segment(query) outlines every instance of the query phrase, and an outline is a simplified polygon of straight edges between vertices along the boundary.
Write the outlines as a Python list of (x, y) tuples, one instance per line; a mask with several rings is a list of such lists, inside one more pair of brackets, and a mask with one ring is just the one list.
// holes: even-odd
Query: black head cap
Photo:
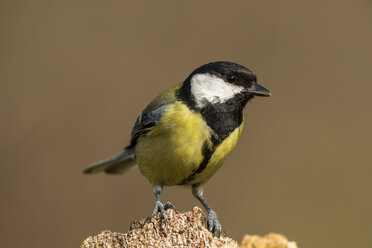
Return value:
[[(218, 61), (216, 62), (212, 62), (204, 65), (198, 68), (191, 73), (188, 78), (190, 80), (194, 75), (199, 74), (207, 73), (221, 78), (228, 82), (233, 83), (238, 85), (243, 84), (247, 85), (247, 83), (254, 82), (258, 81), (255, 75), (252, 71), (245, 67), (241, 65), (232, 62), (222, 61)], [(232, 78), (235, 77), (235, 80)]]

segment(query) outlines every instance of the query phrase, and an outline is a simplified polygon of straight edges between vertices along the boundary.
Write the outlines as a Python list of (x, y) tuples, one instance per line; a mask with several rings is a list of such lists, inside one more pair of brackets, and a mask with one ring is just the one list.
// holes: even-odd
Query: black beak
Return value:
[(271, 96), (271, 92), (262, 86), (258, 84), (254, 84), (252, 87), (247, 89), (247, 92), (254, 95), (259, 96), (267, 97)]

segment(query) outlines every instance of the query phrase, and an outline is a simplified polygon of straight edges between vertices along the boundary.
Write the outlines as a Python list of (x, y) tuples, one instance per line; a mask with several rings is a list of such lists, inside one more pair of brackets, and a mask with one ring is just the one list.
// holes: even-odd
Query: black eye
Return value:
[(227, 77), (227, 81), (231, 83), (235, 82), (236, 81), (236, 77), (233, 75), (228, 75)]

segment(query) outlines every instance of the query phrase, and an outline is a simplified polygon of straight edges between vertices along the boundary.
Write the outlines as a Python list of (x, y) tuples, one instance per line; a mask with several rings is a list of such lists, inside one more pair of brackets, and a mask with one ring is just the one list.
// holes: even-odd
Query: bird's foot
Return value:
[(209, 231), (213, 233), (214, 236), (220, 237), (220, 236), (222, 229), (222, 228), (218, 220), (216, 213), (212, 210), (208, 213), (207, 222), (208, 220), (208, 227)]
[(171, 209), (176, 210), (176, 209), (171, 202), (166, 202), (164, 205), (164, 210)]
[(160, 201), (156, 201), (156, 204), (152, 214), (152, 216), (156, 215), (156, 213), (160, 212), (160, 215), (161, 219), (165, 219), (165, 210), (169, 209), (171, 208), (175, 210), (175, 207), (171, 204), (173, 203), (168, 202), (164, 204), (163, 205)]

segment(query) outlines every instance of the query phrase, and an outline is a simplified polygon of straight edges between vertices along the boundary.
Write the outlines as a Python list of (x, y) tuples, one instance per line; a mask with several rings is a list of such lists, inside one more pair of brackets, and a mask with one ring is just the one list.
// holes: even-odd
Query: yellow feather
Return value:
[(177, 101), (166, 110), (159, 124), (150, 131), (147, 135), (140, 137), (136, 146), (136, 158), (141, 171), (153, 185), (159, 184), (168, 185), (173, 185), (180, 184), (183, 179), (189, 175), (196, 169), (203, 159), (202, 151), (202, 147), (205, 140), (209, 140), (211, 131), (204, 121), (200, 114), (192, 111), (184, 104)]
[[(195, 171), (203, 160), (202, 148), (205, 141), (212, 147), (211, 136), (212, 130), (205, 122), (200, 114), (190, 110), (186, 105), (181, 102), (177, 101), (166, 110), (159, 124), (155, 127), (147, 134), (140, 137), (136, 146), (136, 159), (143, 175), (146, 176), (152, 185), (178, 185)], [(203, 185), (221, 166), (231, 152), (235, 147), (240, 136), (244, 122), (239, 127), (230, 134), (222, 143), (217, 146), (206, 167), (201, 173), (196, 175), (195, 179), (187, 184), (193, 184), (197, 183)]]

